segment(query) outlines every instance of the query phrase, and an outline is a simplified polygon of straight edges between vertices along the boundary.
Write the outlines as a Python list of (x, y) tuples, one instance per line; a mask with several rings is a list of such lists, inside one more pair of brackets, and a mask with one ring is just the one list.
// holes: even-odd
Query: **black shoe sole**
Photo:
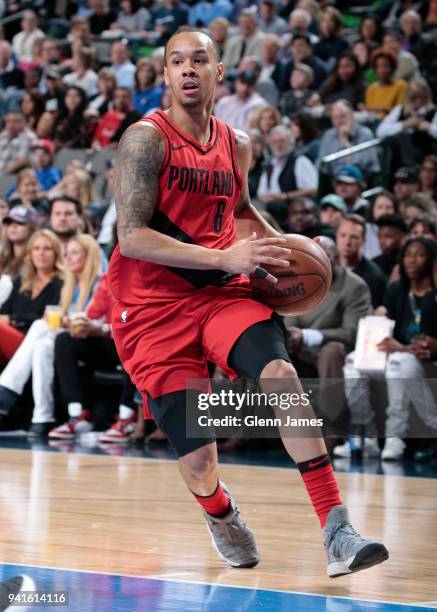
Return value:
[(389, 553), (385, 546), (378, 543), (370, 544), (357, 553), (349, 567), (349, 571), (337, 574), (330, 578), (335, 578), (352, 573), (367, 569), (373, 566), (381, 563), (385, 561), (389, 558)]

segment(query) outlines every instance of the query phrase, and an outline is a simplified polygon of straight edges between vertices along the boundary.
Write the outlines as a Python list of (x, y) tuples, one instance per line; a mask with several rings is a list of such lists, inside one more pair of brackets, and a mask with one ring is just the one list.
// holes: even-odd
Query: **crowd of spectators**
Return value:
[[(187, 25), (205, 29), (219, 46), (226, 77), (215, 89), (214, 115), (251, 136), (253, 152), (248, 185), (253, 204), (282, 231), (320, 237), (333, 266), (333, 285), (323, 306), (306, 315), (285, 317), (289, 351), (300, 375), (320, 378), (319, 407), (335, 421), (341, 406), (333, 407), (328, 379), (344, 379), (353, 439), (336, 448), (338, 456), (349, 457), (360, 434), (365, 454), (379, 455), (368, 377), (352, 366), (359, 320), (372, 313), (395, 320), (394, 334), (379, 346), (389, 356), (386, 374), (388, 394), (385, 444), (382, 459), (400, 459), (404, 452), (411, 406), (430, 429), (437, 430), (437, 412), (425, 384), (421, 402), (400, 379), (437, 377), (436, 275), (437, 173), (437, 4), (433, 2), (328, 2), (324, 0), (186, 0), (73, 0), (39, 4), (37, 13), (26, 0), (0, 4), (0, 373), (0, 427), (7, 427), (12, 414), (24, 426), (23, 398), (31, 399), (32, 413), (29, 435), (68, 440), (93, 429), (93, 408), (83, 376), (106, 372), (118, 381), (119, 397), (100, 440), (125, 444), (131, 435), (141, 438), (143, 425), (137, 414), (138, 396), (118, 360), (110, 328), (111, 297), (107, 288), (106, 269), (117, 239), (112, 185), (114, 152), (125, 129), (142, 117), (171, 105), (171, 92), (164, 83), (164, 47), (171, 34)], [(49, 325), (46, 306), (61, 305), (61, 327), (55, 330)], [(368, 387), (358, 403), (352, 400), (355, 379)]]

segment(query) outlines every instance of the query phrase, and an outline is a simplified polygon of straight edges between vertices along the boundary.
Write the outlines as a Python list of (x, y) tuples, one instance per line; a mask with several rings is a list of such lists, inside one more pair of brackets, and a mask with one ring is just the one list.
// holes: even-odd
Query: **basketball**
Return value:
[[(290, 268), (265, 266), (265, 269), (278, 278), (278, 283), (273, 286), (264, 279), (252, 275), (251, 282), (256, 299), (268, 305), (281, 315), (297, 315), (306, 313), (316, 308), (325, 298), (331, 286), (332, 278), (331, 262), (325, 252), (315, 240), (296, 234), (283, 235), (287, 240), (286, 246), (290, 248), (291, 252), (289, 257), (281, 257), (290, 260)], [(238, 238), (248, 237), (255, 230), (258, 238), (262, 238), (265, 232), (259, 222), (239, 219), (237, 223)]]

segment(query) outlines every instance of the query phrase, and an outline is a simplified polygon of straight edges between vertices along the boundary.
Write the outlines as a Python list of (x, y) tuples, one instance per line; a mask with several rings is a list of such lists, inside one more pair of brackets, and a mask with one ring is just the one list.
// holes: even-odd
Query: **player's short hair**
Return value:
[(192, 27), (188, 26), (183, 26), (170, 37), (165, 46), (164, 53), (164, 65), (167, 65), (167, 49), (172, 39), (181, 34), (186, 33), (197, 33), (206, 35), (209, 39), (213, 46), (218, 62), (220, 61), (221, 54), (220, 49), (216, 41), (212, 37), (209, 32), (201, 28)]
[(354, 213), (350, 213), (345, 215), (341, 221), (342, 222), (350, 222), (361, 227), (363, 231), (363, 238), (365, 238), (366, 234), (366, 223), (363, 217), (360, 215)]

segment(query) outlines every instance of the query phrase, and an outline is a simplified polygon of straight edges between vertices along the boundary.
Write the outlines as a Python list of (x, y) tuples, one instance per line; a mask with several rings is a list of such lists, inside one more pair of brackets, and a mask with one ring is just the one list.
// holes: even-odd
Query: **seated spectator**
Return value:
[(335, 177), (335, 193), (342, 198), (346, 205), (348, 213), (354, 213), (366, 218), (369, 210), (369, 202), (360, 196), (364, 185), (364, 178), (359, 168), (355, 166), (347, 164), (338, 168)]
[(281, 124), (281, 113), (273, 106), (267, 105), (269, 106), (260, 107), (253, 115), (249, 123), (249, 127), (257, 130), (261, 133), (263, 140), (263, 144), (266, 149), (268, 149), (269, 137), (271, 130), (275, 127)]
[(43, 32), (38, 27), (38, 19), (36, 14), (30, 10), (25, 11), (21, 20), (21, 31), (13, 37), (12, 42), (13, 50), (19, 62), (23, 62), (24, 63), (32, 61), (32, 57), (33, 45), (38, 38), (44, 38), (45, 36)]
[(136, 68), (130, 59), (130, 54), (127, 45), (122, 42), (116, 41), (111, 46), (111, 59), (112, 63), (110, 68), (115, 75), (117, 84), (117, 87), (121, 87), (133, 89), (135, 85), (135, 76)]
[(435, 216), (436, 206), (435, 202), (425, 195), (426, 194), (416, 193), (408, 198), (405, 203), (403, 207), (402, 215), (405, 221), (408, 225), (413, 219), (422, 214), (429, 214)]
[(403, 216), (405, 204), (411, 196), (418, 192), (419, 188), (419, 179), (417, 171), (414, 167), (400, 167), (395, 173), (393, 179), (394, 179), (393, 190), (399, 204), (399, 211)]
[(152, 13), (152, 26), (155, 32), (161, 34), (161, 38), (159, 40), (159, 44), (165, 44), (168, 39), (181, 27), (187, 24), (188, 18), (188, 11), (185, 6), (180, 4), (177, 0), (165, 0), (155, 8)]
[(323, 10), (322, 16), (320, 22), (320, 28), (319, 32), (320, 38), (319, 42), (314, 47), (314, 52), (316, 56), (324, 62), (327, 71), (332, 70), (336, 62), (336, 59), (348, 49), (348, 44), (345, 39), (341, 36), (343, 27), (342, 15), (338, 9), (332, 6), (326, 6)]
[(42, 71), (40, 86), (40, 91), (45, 95), (47, 91), (47, 85), (46, 81), (47, 75), (47, 71), (51, 68), (60, 64), (61, 62), (61, 52), (59, 43), (57, 40), (50, 38), (41, 39), (41, 59), (40, 68)]
[[(50, 429), (54, 421), (54, 400), (53, 393), (54, 371), (54, 344), (56, 336), (62, 328), (56, 330), (50, 329), (45, 319), (39, 319), (33, 323), (19, 347), (0, 376), (0, 403), (5, 414), (9, 413), (23, 392), (25, 386), (31, 375), (34, 404), (32, 423), (40, 425), (37, 429)], [(63, 313), (62, 326), (69, 327), (73, 313), (84, 311), (96, 288), (101, 270), (101, 259), (99, 246), (93, 238), (87, 235), (81, 235), (73, 238), (68, 242), (65, 263), (64, 283), (61, 295), (61, 305)]]
[(81, 88), (74, 86), (69, 86), (65, 92), (58, 118), (54, 121), (53, 130), (54, 134), (53, 138), (56, 151), (62, 148), (89, 148), (91, 144), (93, 134), (89, 130), (89, 123), (85, 118), (84, 114), (87, 106), (87, 98), (85, 93)]
[(147, 58), (140, 58), (137, 62), (136, 67), (135, 80), (136, 86), (133, 101), (133, 106), (139, 115), (143, 116), (160, 107), (161, 100), (163, 91), (163, 87), (155, 84), (157, 76), (156, 70), (152, 61)]
[(30, 149), (32, 144), (36, 139), (36, 135), (26, 127), (26, 121), (24, 115), (18, 111), (9, 111), (5, 118), (5, 126), (0, 135), (0, 172), (3, 174), (14, 174), (27, 165)]
[(288, 332), (288, 350), (300, 377), (320, 378), (320, 390), (318, 400), (318, 406), (324, 414), (326, 420), (332, 423), (336, 420), (344, 404), (338, 396), (338, 390), (332, 386), (332, 379), (342, 379), (346, 354), (354, 348), (359, 320), (369, 314), (371, 306), (369, 289), (363, 280), (340, 264), (335, 244), (330, 238), (323, 237), (320, 241), (320, 245), (326, 252), (331, 262), (333, 277), (332, 285), (323, 303), (307, 314), (296, 316), (285, 316), (284, 323)]
[(380, 19), (374, 16), (368, 15), (362, 20), (358, 31), (360, 39), (363, 40), (370, 49), (373, 50), (380, 46), (382, 43), (383, 37), (385, 30), (384, 26)]
[(292, 59), (284, 65), (281, 90), (285, 92), (289, 87), (290, 76), (295, 64), (306, 64), (312, 68), (314, 74), (313, 87), (317, 91), (326, 78), (327, 73), (322, 61), (318, 57), (313, 54), (313, 47), (310, 38), (307, 34), (297, 32), (292, 35), (291, 43)]
[(401, 250), (407, 234), (407, 228), (405, 223), (399, 214), (394, 213), (390, 214), (384, 214), (377, 219), (376, 224), (379, 230), (378, 234), (381, 254), (371, 259), (380, 269), (388, 282), (394, 269), (399, 263)]
[[(73, 321), (68, 330), (60, 333), (55, 340), (55, 353), (56, 373), (63, 401), (67, 404), (69, 421), (50, 431), (49, 439), (73, 439), (77, 434), (89, 431), (93, 428), (91, 411), (85, 407), (85, 399), (81, 383), (80, 370), (83, 365), (92, 370), (113, 370), (121, 364), (111, 332), (111, 313), (114, 301), (109, 289), (106, 276), (103, 276), (86, 311), (86, 317)], [(118, 417), (113, 426), (100, 437), (101, 442), (127, 443), (130, 435), (135, 429), (137, 419), (136, 408), (133, 398), (136, 389), (123, 369), (123, 386), (119, 403)]]
[(335, 240), (335, 230), (331, 225), (320, 223), (318, 209), (314, 201), (307, 197), (296, 197), (288, 204), (288, 213), (287, 226), (285, 229), (287, 233), (297, 234), (301, 234), (311, 238), (318, 236), (325, 236)]
[(264, 35), (259, 29), (256, 13), (250, 8), (245, 8), (240, 11), (238, 19), (238, 33), (229, 37), (226, 42), (222, 58), (223, 63), (226, 71), (237, 67), (240, 60), (244, 55), (256, 56), (262, 62), (262, 56), (261, 51)]
[(114, 225), (116, 229), (116, 211), (113, 193), (114, 187), (114, 159), (112, 162), (108, 163), (105, 175), (105, 194), (103, 202), (103, 207), (104, 213), (102, 217), (100, 233), (97, 239), (104, 252), (109, 256), (115, 246), (114, 235)]
[(235, 94), (223, 97), (218, 100), (215, 106), (214, 114), (220, 119), (227, 122), (230, 126), (236, 129), (247, 129), (253, 116), (257, 109), (268, 105), (267, 101), (256, 92), (257, 76), (251, 71), (245, 71), (238, 74), (235, 83)]
[(295, 33), (303, 34), (308, 37), (308, 38), (313, 46), (319, 42), (319, 38), (316, 33), (318, 30), (318, 19), (314, 20), (311, 11), (306, 9), (301, 5), (307, 0), (301, 0), (291, 12), (289, 16), (288, 25), (288, 33), (281, 37), (281, 43), (284, 48), (290, 47), (289, 46)]
[(21, 102), (20, 109), (26, 120), (26, 124), (27, 128), (36, 133), (38, 132), (39, 122), (45, 110), (46, 101), (40, 92), (36, 89), (32, 89), (24, 93)]
[(383, 190), (375, 196), (370, 206), (367, 217), (366, 230), (366, 240), (363, 249), (363, 253), (368, 259), (372, 259), (381, 254), (381, 251), (379, 237), (379, 227), (377, 223), (378, 219), (384, 215), (390, 215), (398, 213), (398, 204), (395, 196), (391, 193), (389, 191)]
[(274, 34), (266, 34), (262, 41), (262, 65), (259, 77), (259, 81), (262, 82), (266, 80), (272, 80), (279, 92), (282, 80), (282, 63), (280, 59), (280, 53), (281, 49), (278, 36)]
[(5, 365), (13, 356), (23, 340), (32, 323), (43, 316), (46, 306), (59, 303), (63, 279), (63, 260), (60, 242), (50, 230), (45, 229), (34, 232), (27, 245), (23, 265), (23, 274), (16, 277), (11, 294), (0, 310), (0, 366)]
[(350, 104), (351, 108), (356, 110), (361, 108), (364, 102), (366, 87), (358, 60), (352, 52), (348, 51), (343, 51), (338, 57), (336, 61), (331, 74), (323, 84), (320, 90), (320, 96), (321, 100), (324, 105), (330, 105), (341, 100), (345, 100)]
[(320, 222), (324, 225), (330, 226), (334, 229), (335, 233), (341, 221), (347, 212), (347, 209), (343, 199), (335, 194), (328, 194), (322, 198), (319, 204), (320, 210)]
[(94, 51), (95, 50), (84, 47), (73, 54), (72, 62), (71, 64), (72, 72), (64, 76), (63, 81), (67, 86), (74, 86), (83, 90), (89, 99), (98, 94), (98, 77), (96, 73), (92, 68), (95, 56)]
[[(321, 139), (320, 144), (318, 165), (320, 166), (324, 157), (355, 145), (369, 141), (373, 138), (373, 134), (369, 128), (358, 123), (354, 119), (353, 110), (349, 103), (344, 100), (340, 100), (332, 105), (330, 114), (331, 122), (333, 127), (325, 131)], [(360, 172), (369, 177), (373, 177), (380, 172), (380, 165), (378, 157), (377, 149), (374, 147), (351, 155), (323, 167), (322, 169), (335, 176), (337, 170), (342, 166), (352, 164), (359, 167)]]
[[(92, 176), (84, 169), (79, 168), (73, 169), (65, 175), (61, 182), (61, 194), (80, 202), (83, 214), (83, 210), (90, 208), (95, 209), (96, 205), (96, 201)], [(61, 197), (60, 192), (59, 193), (58, 197)]]
[(6, 226), (6, 231), (3, 236), (0, 252), (0, 274), (8, 274), (13, 281), (23, 271), (24, 259), (28, 242), (36, 227), (37, 215), (35, 211), (29, 207), (18, 206), (8, 212), (7, 216), (3, 220), (3, 225)]
[(50, 222), (50, 227), (60, 241), (63, 249), (64, 257), (66, 253), (66, 248), (70, 239), (76, 236), (80, 233), (82, 225), (82, 208), (80, 202), (68, 196), (59, 195), (51, 201)]
[(337, 249), (339, 253), (339, 260), (341, 265), (350, 270), (362, 278), (367, 284), (371, 293), (373, 309), (382, 305), (386, 284), (385, 278), (377, 265), (364, 257), (363, 252), (365, 237), (366, 226), (363, 218), (356, 214), (348, 214), (340, 223), (337, 231), (336, 240)]
[(49, 209), (49, 204), (47, 198), (39, 194), (41, 188), (36, 174), (34, 170), (26, 168), (19, 172), (17, 178), (16, 189), (10, 198), (9, 201), (11, 209), (17, 206), (32, 208), (35, 210), (40, 220), (48, 215)]
[(423, 24), (421, 16), (416, 10), (406, 10), (401, 16), (399, 21), (401, 30), (404, 33), (403, 48), (413, 53), (420, 63), (425, 59), (424, 54), (424, 46), (422, 36), (422, 32)]
[(311, 67), (305, 64), (298, 64), (296, 62), (290, 76), (290, 88), (282, 94), (280, 102), (281, 113), (289, 117), (297, 112), (315, 104), (319, 101), (319, 97), (316, 91), (311, 88), (314, 78), (314, 73)]
[(260, 79), (260, 76), (262, 68), (262, 64), (258, 57), (246, 55), (240, 60), (238, 67), (238, 73), (241, 73), (249, 71), (256, 75), (256, 93), (266, 100), (268, 104), (276, 107), (279, 99), (279, 92), (277, 87), (273, 80), (269, 78)]
[(316, 168), (308, 158), (302, 155), (296, 156), (294, 150), (294, 138), (289, 128), (281, 125), (273, 128), (270, 133), (269, 144), (272, 156), (267, 160), (265, 168), (261, 176), (257, 194), (257, 198), (263, 203), (269, 205), (268, 210), (283, 227), (288, 211), (288, 202), (296, 197), (303, 196), (314, 197), (317, 191), (318, 179)]
[[(309, 32), (315, 35), (319, 35), (319, 24), (322, 18), (323, 13), (320, 4), (317, 0), (299, 0), (296, 4), (296, 9), (305, 11), (309, 14), (311, 19), (309, 24), (308, 31)], [(292, 23), (292, 29), (301, 29), (302, 22), (296, 21)], [(292, 16), (292, 13), (289, 15)]]
[[(88, 18), (81, 15), (75, 15), (71, 20), (71, 28), (67, 38), (70, 44), (65, 51), (65, 55), (70, 58), (78, 51), (84, 48), (91, 48), (92, 36)], [(62, 64), (63, 68), (71, 67), (71, 60), (65, 59)]]
[(253, 128), (248, 130), (248, 134), (251, 141), (252, 148), (252, 152), (248, 176), (249, 196), (254, 199), (257, 193), (260, 179), (263, 171), (266, 160), (266, 149), (262, 133), (259, 129)]
[(44, 194), (61, 181), (62, 177), (62, 169), (53, 166), (53, 161), (54, 145), (50, 140), (44, 139), (37, 140), (32, 144), (30, 158), (30, 165), (35, 172), (40, 185)]
[(149, 28), (151, 18), (151, 14), (146, 8), (142, 6), (140, 0), (121, 0), (120, 5), (120, 9), (115, 22), (111, 25), (111, 29), (120, 29), (130, 33), (142, 33)]
[(280, 36), (288, 32), (288, 24), (284, 19), (277, 14), (279, 4), (278, 0), (261, 0), (259, 7), (260, 18), (259, 19), (259, 29), (265, 34), (273, 34)]
[(206, 1), (202, 0), (195, 3), (190, 7), (188, 15), (188, 22), (190, 26), (197, 27), (210, 26), (211, 22), (217, 19), (223, 18), (226, 19), (230, 17), (233, 10), (232, 3), (228, 0), (208, 0)]
[(426, 155), (423, 159), (419, 172), (419, 178), (420, 184), (419, 188), (420, 192), (425, 194), (432, 198), (437, 203), (437, 155)]
[(402, 79), (408, 82), (421, 78), (419, 63), (416, 57), (411, 53), (402, 48), (403, 36), (401, 32), (393, 31), (389, 31), (384, 35), (383, 44), (383, 48), (394, 55), (397, 59), (398, 63), (398, 67), (394, 75), (394, 79)]
[[(0, 86), (3, 91), (3, 96), (6, 97), (10, 93), (15, 92), (23, 88), (23, 72), (15, 65), (12, 46), (5, 40), (0, 40)], [(9, 110), (7, 106), (5, 110)]]
[(303, 155), (309, 158), (314, 164), (318, 158), (320, 141), (319, 140), (319, 132), (316, 120), (312, 116), (311, 114), (305, 111), (299, 111), (292, 116), (291, 121), (290, 128), (295, 140), (295, 151), (296, 155)]
[(99, 36), (105, 31), (110, 29), (111, 25), (115, 20), (116, 16), (111, 9), (111, 5), (109, 0), (89, 0), (89, 5), (92, 11), (88, 18), (91, 32), (94, 36)]
[(101, 116), (113, 108), (113, 99), (116, 86), (116, 79), (114, 74), (110, 68), (104, 67), (98, 71), (98, 84), (99, 94), (89, 102), (88, 108), (98, 111), (99, 115)]
[(397, 69), (398, 65), (397, 59), (390, 53), (382, 49), (378, 49), (372, 55), (371, 62), (371, 66), (379, 80), (369, 86), (366, 91), (365, 100), (365, 104), (368, 111), (376, 113), (382, 117), (386, 116), (395, 106), (403, 104), (407, 88), (407, 82), (401, 79), (395, 79), (394, 75)]
[(131, 93), (129, 89), (121, 87), (117, 87), (114, 94), (113, 110), (106, 112), (100, 120), (95, 131), (92, 145), (94, 149), (107, 148), (115, 148), (123, 133), (130, 125), (140, 119), (141, 115), (132, 108), (132, 102)]
[[(384, 374), (386, 379), (388, 395), (388, 405), (386, 409), (385, 442), (382, 460), (399, 460), (403, 456), (405, 445), (402, 439), (407, 435), (409, 414), (408, 404), (405, 400), (404, 389), (399, 379), (415, 379), (418, 367), (417, 359), (411, 352), (412, 341), (421, 331), (420, 323), (422, 306), (424, 298), (433, 287), (432, 273), (435, 251), (433, 243), (422, 238), (409, 239), (403, 246), (400, 261), (400, 280), (389, 286), (384, 299), (384, 306), (380, 313), (395, 321), (393, 336), (385, 338), (378, 346), (379, 350), (388, 353), (388, 363)], [(374, 409), (370, 400), (368, 374), (356, 370), (353, 366), (352, 359), (348, 358), (344, 370), (346, 395), (351, 413), (352, 435), (357, 435), (357, 431), (365, 430), (364, 452), (368, 452), (373, 455), (379, 455), (379, 449), (376, 438), (370, 438), (377, 434)], [(419, 413), (428, 425), (437, 427), (437, 419), (434, 411), (429, 413), (424, 405)], [(351, 455), (350, 445), (347, 443), (333, 450), (335, 455), (346, 457)]]
[(378, 80), (374, 72), (370, 66), (371, 51), (365, 41), (361, 40), (358, 40), (353, 43), (352, 48), (352, 52), (357, 59), (363, 76), (363, 81), (365, 85), (367, 85)]
[(210, 35), (216, 44), (220, 52), (220, 58), (222, 58), (225, 46), (229, 36), (229, 28), (230, 24), (228, 20), (223, 18), (217, 18), (212, 20), (209, 24), (208, 31)]
[(404, 103), (395, 106), (379, 125), (377, 129), (377, 136), (381, 138), (390, 137), (390, 150), (393, 158), (391, 164), (395, 171), (401, 166), (413, 166), (420, 163), (425, 155), (433, 153), (437, 146), (437, 111), (432, 100), (432, 94), (429, 86), (425, 80), (419, 79), (411, 82), (408, 86)]
[(408, 226), (408, 233), (409, 237), (414, 238), (421, 236), (430, 240), (437, 241), (437, 222), (435, 217), (428, 214), (421, 214), (410, 222)]

